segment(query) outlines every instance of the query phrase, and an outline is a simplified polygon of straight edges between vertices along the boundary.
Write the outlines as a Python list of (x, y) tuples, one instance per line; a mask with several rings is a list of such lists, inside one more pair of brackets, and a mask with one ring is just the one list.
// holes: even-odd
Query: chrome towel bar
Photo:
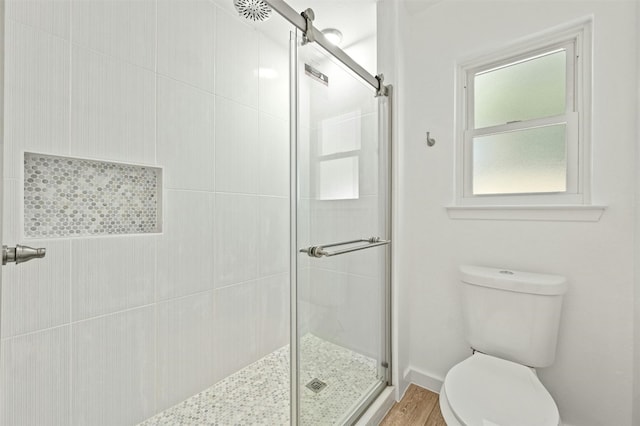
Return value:
[[(310, 257), (320, 258), (323, 257), (329, 257), (366, 249), (390, 244), (391, 240), (383, 240), (379, 237), (373, 237), (366, 239), (359, 239), (342, 242), (308, 247), (298, 250), (302, 253), (306, 253)], [(335, 251), (327, 251), (326, 248), (358, 243), (361, 242), (365, 242), (366, 244)]]

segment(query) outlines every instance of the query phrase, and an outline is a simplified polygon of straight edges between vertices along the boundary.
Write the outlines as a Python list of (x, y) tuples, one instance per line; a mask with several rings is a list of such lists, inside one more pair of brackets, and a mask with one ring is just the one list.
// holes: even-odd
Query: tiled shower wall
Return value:
[[(47, 247), (46, 259), (2, 268), (1, 424), (120, 425), (136, 423), (186, 398), (288, 342), (288, 72), (287, 33), (283, 31), (281, 43), (273, 41), (237, 18), (225, 5), (206, 0), (50, 1), (11, 0), (7, 1), (3, 243)], [(22, 236), (20, 187), (24, 151), (164, 167), (163, 234), (85, 238), (34, 240)]]

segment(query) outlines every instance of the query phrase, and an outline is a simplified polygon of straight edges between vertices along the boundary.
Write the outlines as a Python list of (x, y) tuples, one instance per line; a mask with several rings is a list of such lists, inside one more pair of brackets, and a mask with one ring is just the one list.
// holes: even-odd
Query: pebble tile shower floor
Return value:
[[(143, 422), (138, 426), (214, 425), (289, 425), (289, 347), (285, 346), (226, 378), (205, 390)], [(307, 383), (316, 378), (326, 383), (326, 387), (318, 393), (301, 386), (301, 425), (332, 425), (340, 422), (341, 417), (378, 383), (376, 361), (372, 359), (321, 339), (308, 333), (301, 340), (301, 383)]]

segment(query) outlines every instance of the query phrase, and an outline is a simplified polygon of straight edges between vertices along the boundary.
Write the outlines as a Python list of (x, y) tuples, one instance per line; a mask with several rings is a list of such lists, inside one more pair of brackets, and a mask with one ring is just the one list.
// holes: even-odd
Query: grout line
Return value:
[(129, 308), (117, 311), (99, 315), (88, 318), (82, 319), (76, 321), (72, 321), (54, 326), (36, 330), (24, 333), (16, 334), (16, 335), (1, 339), (3, 341), (27, 336), (43, 332), (52, 330), (58, 328), (68, 326), (72, 327), (73, 326), (90, 321), (120, 314), (126, 313), (140, 309), (152, 307), (156, 304), (154, 303), (147, 303), (147, 304)]
[(255, 193), (241, 192), (209, 190), (186, 189), (180, 188), (174, 188), (166, 187), (165, 190), (175, 192), (198, 193), (204, 194), (223, 195), (230, 195), (247, 196), (251, 196), (261, 198), (288, 199), (288, 196), (280, 195), (263, 194)]
[(248, 284), (255, 283), (262, 280), (278, 277), (284, 277), (289, 275), (287, 271), (279, 273), (272, 274), (246, 280), (214, 288), (214, 290), (218, 290), (227, 289), (236, 286)]
[(157, 76), (185, 86), (197, 91), (204, 95), (215, 96), (221, 96), (216, 94), (215, 89), (212, 91), (207, 90), (192, 83), (172, 76), (159, 71), (156, 71)]
[[(68, 38), (55, 34), (37, 26), (16, 19), (11, 17), (5, 16), (5, 21), (10, 21), (16, 24), (16, 23), (20, 25), (34, 30), (38, 32), (55, 38), (63, 41), (70, 42), (70, 36)], [(6, 5), (6, 0), (5, 3)]]
[(369, 279), (370, 280), (377, 279), (380, 277), (357, 274), (356, 274), (349, 272), (341, 271), (324, 267), (313, 266), (309, 266), (308, 269), (311, 270), (315, 269), (320, 271), (329, 272), (341, 275), (351, 276), (353, 277)]
[(66, 327), (71, 325), (70, 321), (65, 323), (61, 324), (36, 330), (18, 334), (6, 337), (2, 337), (0, 340), (2, 343), (19, 338), (27, 337), (33, 335), (40, 333), (51, 331), (57, 329)]

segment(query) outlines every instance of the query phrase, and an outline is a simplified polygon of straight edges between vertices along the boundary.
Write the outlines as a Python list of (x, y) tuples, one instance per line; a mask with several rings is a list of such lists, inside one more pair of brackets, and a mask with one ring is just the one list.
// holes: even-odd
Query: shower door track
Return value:
[[(392, 253), (391, 241), (393, 233), (392, 218), (393, 192), (392, 178), (393, 174), (393, 108), (393, 85), (383, 85), (384, 78), (382, 74), (374, 76), (338, 47), (330, 43), (321, 32), (312, 25), (313, 13), (309, 8), (300, 14), (283, 0), (262, 0), (303, 34), (305, 42), (317, 42), (321, 47), (375, 90), (375, 95), (379, 100), (379, 119), (378, 136), (385, 141), (381, 147), (380, 165), (385, 164), (381, 171), (380, 181), (385, 189), (386, 199), (384, 205), (385, 216), (386, 240), (367, 241), (366, 248), (389, 245), (385, 255), (384, 300), (382, 308), (384, 317), (382, 326), (383, 356), (380, 365), (384, 370), (383, 380), (362, 397), (359, 406), (345, 418), (341, 419), (344, 425), (353, 425), (380, 395), (385, 388), (393, 384), (392, 369)], [(290, 79), (290, 243), (292, 249), (290, 253), (290, 278), (291, 282), (290, 297), (291, 302), (290, 315), (291, 334), (290, 339), (291, 356), (290, 375), (290, 426), (297, 426), (299, 422), (299, 371), (298, 307), (297, 270), (298, 257), (297, 238), (298, 156), (297, 148), (298, 140), (298, 75), (297, 36), (291, 32), (289, 65)], [(337, 252), (330, 255), (343, 254)]]
[(312, 24), (312, 18), (302, 16), (308, 12), (299, 13), (283, 0), (263, 0), (279, 14), (296, 27), (304, 34), (309, 41), (315, 41), (328, 52), (375, 89), (377, 96), (387, 96), (388, 89), (383, 83), (383, 74), (373, 76), (365, 69), (337, 46), (329, 42), (323, 33), (317, 29)]

